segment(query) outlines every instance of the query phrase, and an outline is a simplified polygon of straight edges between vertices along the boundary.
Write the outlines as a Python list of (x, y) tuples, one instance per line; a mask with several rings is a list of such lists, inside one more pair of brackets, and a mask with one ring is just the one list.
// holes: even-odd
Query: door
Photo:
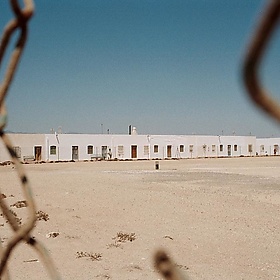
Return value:
[(167, 157), (170, 158), (171, 158), (172, 152), (171, 154), (172, 146), (173, 145), (167, 145)]
[(231, 156), (231, 145), (228, 145), (228, 156)]
[(40, 146), (35, 146), (34, 149), (35, 161), (41, 161), (41, 159), (42, 147)]
[(107, 146), (102, 146), (102, 158), (105, 159), (107, 158)]
[(72, 146), (72, 160), (79, 160), (78, 150), (78, 146)]
[(279, 153), (279, 146), (278, 145), (274, 145), (274, 155), (278, 155)]
[(132, 145), (131, 148), (131, 158), (137, 158), (137, 145)]

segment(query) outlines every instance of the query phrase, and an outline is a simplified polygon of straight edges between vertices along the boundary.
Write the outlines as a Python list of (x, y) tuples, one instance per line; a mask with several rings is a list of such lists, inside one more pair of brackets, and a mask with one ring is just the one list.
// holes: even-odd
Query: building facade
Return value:
[[(103, 134), (8, 134), (13, 144), (13, 148), (18, 157), (22, 161), (69, 161), (71, 160), (78, 161), (100, 159), (114, 160), (155, 159), (203, 158), (252, 156), (279, 155), (280, 138), (268, 138), (258, 139), (254, 136), (214, 136), (192, 135), (125, 135)], [(10, 157), (3, 144), (4, 143), (0, 143), (0, 162), (9, 161)]]
[(256, 141), (256, 153), (261, 156), (266, 156), (279, 155), (279, 152), (280, 138), (257, 138)]

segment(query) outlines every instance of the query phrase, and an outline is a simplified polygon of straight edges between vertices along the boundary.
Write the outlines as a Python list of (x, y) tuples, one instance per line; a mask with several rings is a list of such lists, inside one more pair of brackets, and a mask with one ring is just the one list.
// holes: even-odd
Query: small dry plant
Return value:
[(121, 244), (129, 241), (130, 242), (134, 241), (136, 238), (136, 234), (134, 233), (127, 233), (119, 232), (118, 231), (117, 236), (113, 237), (114, 243), (108, 244), (107, 246), (108, 248), (115, 247), (121, 247)]
[(46, 233), (46, 238), (55, 238), (61, 234), (58, 232), (51, 232), (47, 234)]
[(37, 220), (41, 221), (40, 220), (48, 221), (49, 219), (49, 215), (46, 213), (40, 210), (41, 211), (37, 211), (36, 214)]
[(132, 242), (133, 241), (136, 239), (136, 234), (134, 233), (128, 233), (118, 232), (116, 237), (112, 238), (115, 240), (116, 240), (116, 242), (120, 243), (124, 243), (128, 241)]
[(105, 279), (110, 279), (110, 276), (107, 274), (100, 274), (95, 277)]
[(102, 258), (102, 254), (98, 253), (90, 253), (81, 251), (76, 253), (76, 258), (88, 258), (93, 261), (100, 261)]
[(27, 207), (27, 201), (25, 200), (21, 200), (23, 201), (18, 201), (15, 203), (9, 206), (11, 207), (22, 208)]

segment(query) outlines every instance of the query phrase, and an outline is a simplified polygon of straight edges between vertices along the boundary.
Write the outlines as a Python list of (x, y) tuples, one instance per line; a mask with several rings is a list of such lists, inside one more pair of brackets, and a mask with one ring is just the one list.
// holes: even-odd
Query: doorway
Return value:
[(131, 148), (131, 158), (137, 158), (137, 145), (132, 145)]
[(172, 154), (171, 152), (172, 150), (172, 145), (167, 145), (167, 157), (170, 158), (171, 158)]
[(274, 145), (274, 150), (273, 154), (276, 155), (280, 154), (279, 153), (279, 146), (278, 145)]
[(42, 147), (40, 146), (35, 146), (34, 149), (35, 161), (41, 161), (42, 160), (41, 156), (42, 152)]
[(79, 160), (78, 147), (79, 146), (72, 146), (72, 160)]
[(102, 146), (102, 158), (105, 159), (107, 158), (107, 146)]
[(229, 145), (227, 146), (228, 150), (227, 148), (228, 152), (228, 156), (231, 156), (231, 145)]

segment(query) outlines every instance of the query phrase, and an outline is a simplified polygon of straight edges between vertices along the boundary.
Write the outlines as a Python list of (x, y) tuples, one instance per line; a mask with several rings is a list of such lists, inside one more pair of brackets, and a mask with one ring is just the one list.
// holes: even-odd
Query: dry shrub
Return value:
[(10, 206), (10, 207), (14, 207), (19, 208), (27, 207), (27, 201), (25, 200), (21, 200), (23, 201), (18, 201), (15, 203), (11, 205)]
[(49, 215), (46, 213), (40, 210), (41, 211), (37, 211), (36, 214), (37, 220), (41, 220), (48, 221), (49, 219)]
[(117, 241), (114, 242), (123, 243), (124, 243), (128, 241), (132, 242), (133, 241), (136, 239), (136, 234), (134, 233), (128, 233), (118, 232), (116, 237), (112, 238)]
[(81, 251), (76, 253), (76, 258), (88, 258), (93, 261), (100, 261), (102, 258), (102, 254), (98, 253), (90, 253)]
[(131, 242), (135, 240), (136, 238), (136, 234), (134, 233), (130, 233), (118, 232), (116, 236), (112, 238), (114, 241), (114, 243), (109, 244), (108, 243), (107, 248), (116, 247), (122, 247), (121, 244), (126, 242), (129, 241)]

